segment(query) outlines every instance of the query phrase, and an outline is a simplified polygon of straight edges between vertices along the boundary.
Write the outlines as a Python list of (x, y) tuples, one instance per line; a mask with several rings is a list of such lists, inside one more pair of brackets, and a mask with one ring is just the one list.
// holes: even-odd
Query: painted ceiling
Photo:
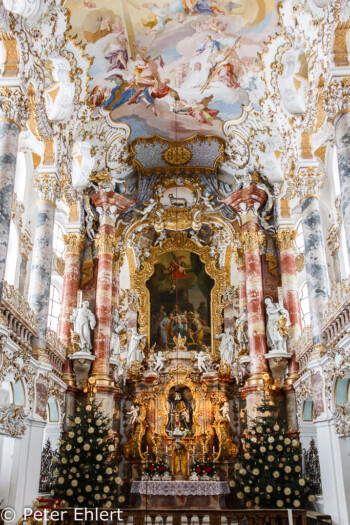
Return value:
[(223, 136), (223, 122), (237, 118), (242, 114), (242, 107), (250, 104), (259, 112), (259, 100), (265, 91), (259, 54), (278, 28), (278, 16), (275, 0), (159, 0), (155, 3), (132, 0), (69, 0), (64, 4), (71, 12), (71, 24), (70, 35), (85, 46), (85, 52), (92, 60), (89, 85), (88, 102), (95, 110), (95, 114), (110, 114), (112, 120), (128, 124), (131, 129), (130, 139), (157, 134), (172, 140), (185, 139), (197, 133)]

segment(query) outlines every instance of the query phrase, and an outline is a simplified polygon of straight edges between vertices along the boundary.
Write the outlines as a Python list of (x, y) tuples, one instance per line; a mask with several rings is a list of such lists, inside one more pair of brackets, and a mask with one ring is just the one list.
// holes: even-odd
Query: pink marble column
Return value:
[[(294, 247), (296, 232), (288, 228), (277, 231), (276, 238), (276, 242), (280, 253), (281, 275), (284, 303), (285, 307), (289, 311), (291, 325), (290, 330), (291, 337), (288, 341), (288, 347), (291, 348), (300, 336), (302, 328), (302, 321), (300, 304), (298, 286), (297, 274), (295, 262)], [(295, 359), (294, 352), (289, 364), (289, 374), (297, 374), (298, 370), (298, 365)]]
[(259, 248), (264, 242), (264, 236), (262, 232), (254, 229), (242, 232), (240, 239), (245, 255), (247, 303), (249, 350), (251, 369), (251, 379), (268, 371), (267, 363), (265, 358), (266, 348), (265, 322), (262, 275), (261, 269), (260, 252)]
[(238, 275), (239, 302), (240, 313), (247, 307), (247, 297), (246, 280), (246, 276), (245, 261), (244, 252), (241, 248), (237, 248), (234, 253), (235, 260), (237, 265)]
[(92, 203), (99, 213), (100, 217), (100, 222), (99, 231), (94, 242), (98, 253), (98, 269), (96, 293), (96, 307), (95, 311), (96, 321), (96, 327), (94, 335), (94, 351), (95, 359), (92, 370), (95, 377), (97, 386), (106, 387), (110, 386), (111, 382), (109, 370), (111, 327), (112, 300), (115, 283), (113, 279), (113, 260), (115, 256), (115, 250), (117, 243), (115, 232), (115, 227), (116, 217), (127, 210), (133, 202), (116, 193), (100, 190), (90, 198)]
[(112, 311), (113, 309), (117, 309), (119, 308), (119, 304), (120, 282), (120, 273), (119, 258), (115, 257), (114, 256), (113, 265), (112, 286)]
[[(70, 340), (70, 333), (73, 328), (73, 324), (70, 320), (73, 310), (77, 305), (77, 296), (79, 280), (80, 255), (85, 243), (85, 235), (80, 233), (70, 233), (64, 236), (64, 240), (66, 245), (65, 264), (60, 317), (58, 331), (58, 337), (63, 344), (68, 347)], [(69, 383), (73, 381), (71, 361), (67, 359), (63, 368), (63, 379)]]

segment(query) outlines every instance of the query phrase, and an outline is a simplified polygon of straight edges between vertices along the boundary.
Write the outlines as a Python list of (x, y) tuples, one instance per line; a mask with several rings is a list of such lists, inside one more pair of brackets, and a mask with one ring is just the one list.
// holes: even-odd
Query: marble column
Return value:
[(21, 257), (20, 269), (19, 284), (19, 290), (23, 293), (25, 293), (26, 281), (27, 274), (28, 270), (28, 264), (29, 256), (33, 246), (32, 245), (29, 233), (25, 231), (21, 233), (19, 244), (19, 250)]
[(96, 308), (95, 312), (97, 323), (94, 339), (94, 354), (96, 358), (93, 364), (93, 374), (100, 380), (109, 382), (109, 368), (111, 325), (112, 299), (113, 260), (116, 241), (114, 231), (109, 232), (111, 233), (103, 232), (98, 233), (95, 242), (95, 246), (98, 252), (98, 270), (96, 296)]
[[(67, 347), (69, 346), (71, 329), (73, 329), (73, 324), (70, 320), (73, 310), (77, 305), (77, 296), (79, 281), (80, 255), (83, 249), (85, 242), (85, 234), (79, 233), (70, 233), (64, 236), (64, 241), (66, 245), (65, 262), (62, 296), (58, 332), (58, 336), (61, 342)], [(72, 370), (71, 360), (67, 359), (63, 368), (63, 379), (72, 386), (74, 384)]]
[(55, 203), (59, 193), (59, 183), (54, 173), (40, 173), (38, 177), (34, 182), (34, 186), (39, 195), (37, 206), (38, 211), (32, 259), (32, 263), (29, 287), (29, 304), (38, 317), (38, 337), (36, 343), (36, 353), (39, 358), (45, 355), (50, 286), (52, 266), (53, 244), (53, 234), (55, 211), (56, 207)]
[(349, 109), (336, 115), (334, 121), (335, 135), (337, 151), (338, 165), (341, 194), (341, 198), (343, 217), (343, 221), (347, 246), (347, 250), (349, 262), (350, 262), (350, 114)]
[(0, 302), (2, 296), (8, 245), (11, 216), (12, 201), (13, 195), (19, 134), (21, 125), (25, 123), (27, 116), (27, 108), (24, 100), (23, 95), (19, 89), (4, 87), (0, 89)]
[(255, 377), (259, 377), (264, 373), (268, 372), (268, 368), (265, 356), (266, 352), (265, 317), (264, 310), (263, 291), (262, 274), (260, 256), (260, 246), (264, 244), (265, 239), (264, 234), (260, 231), (252, 230), (242, 232), (240, 236), (240, 241), (243, 247), (245, 257), (246, 277), (247, 303), (249, 351), (251, 370), (251, 380)]
[(339, 224), (333, 224), (328, 232), (327, 243), (330, 252), (332, 257), (333, 263), (333, 272), (334, 278), (336, 283), (340, 283), (342, 279), (341, 277), (340, 256), (339, 257), (340, 243), (341, 229)]
[(115, 256), (113, 260), (112, 277), (112, 311), (113, 309), (117, 309), (119, 308), (119, 304), (120, 282), (120, 261), (119, 257)]
[(310, 307), (313, 342), (315, 355), (322, 353), (322, 317), (330, 292), (324, 239), (320, 212), (318, 192), (320, 183), (322, 182), (322, 174), (312, 167), (301, 171), (300, 184), (298, 188), (299, 194), (301, 200), (302, 218), (302, 224), (305, 246), (305, 263)]
[(239, 308), (241, 313), (247, 306), (247, 299), (246, 278), (246, 274), (245, 263), (244, 252), (242, 248), (236, 248), (234, 252), (234, 257), (236, 262), (238, 273), (238, 278), (239, 300)]
[(288, 432), (293, 432), (298, 430), (296, 399), (293, 383), (297, 380), (299, 367), (292, 347), (298, 339), (302, 330), (302, 321), (299, 294), (297, 274), (295, 262), (294, 245), (296, 235), (296, 231), (289, 228), (285, 228), (277, 231), (276, 238), (276, 243), (279, 249), (281, 270), (281, 276), (284, 305), (289, 313), (291, 325), (290, 328), (290, 337), (287, 343), (288, 347), (288, 351), (292, 352), (292, 356), (289, 361), (288, 366), (288, 374), (283, 389), (285, 394)]

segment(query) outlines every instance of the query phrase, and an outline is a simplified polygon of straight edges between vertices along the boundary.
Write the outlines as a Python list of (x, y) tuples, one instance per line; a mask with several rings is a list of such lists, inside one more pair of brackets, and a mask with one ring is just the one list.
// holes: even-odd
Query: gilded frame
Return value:
[(186, 232), (171, 232), (169, 237), (161, 245), (150, 247), (151, 256), (147, 260), (143, 260), (142, 268), (139, 270), (135, 269), (131, 277), (131, 287), (139, 296), (138, 315), (139, 333), (147, 336), (148, 345), (150, 345), (150, 296), (146, 283), (154, 273), (154, 268), (159, 258), (159, 256), (167, 252), (179, 250), (192, 252), (198, 255), (202, 263), (204, 263), (206, 272), (214, 281), (214, 285), (211, 292), (211, 350), (214, 355), (219, 343), (215, 338), (215, 334), (220, 334), (222, 330), (224, 305), (222, 303), (221, 299), (224, 292), (229, 283), (229, 274), (226, 268), (218, 269), (216, 263), (216, 259), (209, 256), (210, 246), (200, 246), (194, 241), (188, 237)]

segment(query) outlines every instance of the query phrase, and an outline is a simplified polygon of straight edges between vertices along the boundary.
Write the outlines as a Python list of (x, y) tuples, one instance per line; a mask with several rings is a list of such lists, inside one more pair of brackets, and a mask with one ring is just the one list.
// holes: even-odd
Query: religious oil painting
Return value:
[(174, 431), (179, 430), (187, 435), (193, 434), (193, 418), (195, 410), (195, 402), (191, 390), (187, 387), (177, 386), (179, 387), (172, 387), (169, 393), (167, 402), (168, 422), (166, 428), (166, 432), (171, 436), (173, 435)]
[(154, 272), (147, 284), (150, 294), (151, 316), (151, 344), (162, 350), (170, 350), (175, 346), (174, 337), (186, 338), (186, 345), (189, 350), (194, 350), (210, 344), (211, 337), (210, 330), (210, 293), (214, 283), (212, 279), (206, 274), (204, 265), (197, 254), (180, 250), (176, 252), (171, 251), (161, 255), (155, 266)]
[(85, 44), (85, 52), (92, 60), (88, 98), (88, 103), (95, 111), (96, 115), (109, 113), (112, 120), (127, 123), (131, 128), (131, 140), (137, 137), (152, 134), (155, 130), (164, 137), (171, 139), (190, 137), (195, 131), (205, 134), (223, 135), (223, 122), (241, 115), (243, 107), (250, 104), (260, 112), (259, 101), (265, 91), (261, 73), (259, 53), (277, 26), (277, 14), (274, 0), (253, 0), (246, 2), (231, 0), (159, 0), (155, 2), (144, 2), (140, 0), (66, 0), (65, 5), (72, 13), (70, 35)]

